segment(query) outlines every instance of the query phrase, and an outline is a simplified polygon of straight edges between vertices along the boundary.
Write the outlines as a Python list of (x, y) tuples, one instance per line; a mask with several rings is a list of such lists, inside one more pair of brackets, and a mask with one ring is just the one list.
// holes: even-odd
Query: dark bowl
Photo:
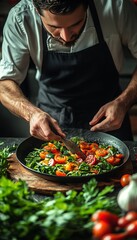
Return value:
[(44, 141), (37, 139), (33, 137), (30, 137), (24, 140), (18, 147), (16, 151), (16, 155), (18, 160), (21, 164), (22, 166), (36, 175), (45, 179), (48, 180), (52, 181), (65, 183), (86, 182), (92, 178), (94, 177), (98, 180), (103, 180), (110, 177), (113, 178), (113, 176), (116, 172), (120, 172), (120, 169), (125, 165), (129, 158), (129, 150), (125, 143), (120, 140), (112, 135), (100, 132), (92, 132), (88, 130), (78, 129), (67, 129), (67, 138), (69, 138), (75, 136), (83, 137), (86, 141), (90, 141), (95, 142), (107, 144), (111, 145), (117, 148), (124, 156), (123, 162), (115, 168), (108, 172), (103, 173), (99, 174), (95, 174), (90, 176), (67, 176), (63, 177), (52, 175), (47, 174), (45, 173), (41, 173), (30, 168), (25, 165), (25, 158), (28, 154), (30, 152), (34, 150), (34, 148), (40, 148)]

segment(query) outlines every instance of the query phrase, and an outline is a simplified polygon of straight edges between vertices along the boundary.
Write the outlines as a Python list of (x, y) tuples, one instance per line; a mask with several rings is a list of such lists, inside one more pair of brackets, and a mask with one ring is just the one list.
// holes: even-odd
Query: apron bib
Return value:
[[(111, 54), (105, 41), (104, 40), (98, 17), (95, 6), (93, 1), (90, 1), (90, 9), (99, 41), (96, 45), (75, 53), (60, 53), (53, 51), (48, 51), (46, 43), (47, 33), (43, 26), (43, 60), (41, 77), (39, 82), (38, 103), (38, 107), (47, 112), (54, 118), (57, 120), (61, 127), (68, 128), (83, 128), (90, 129), (89, 122), (97, 112), (101, 106), (117, 97), (121, 91), (119, 84), (119, 75), (114, 64)], [(125, 140), (132, 140), (132, 136), (128, 117), (126, 117), (120, 129), (109, 133)]]

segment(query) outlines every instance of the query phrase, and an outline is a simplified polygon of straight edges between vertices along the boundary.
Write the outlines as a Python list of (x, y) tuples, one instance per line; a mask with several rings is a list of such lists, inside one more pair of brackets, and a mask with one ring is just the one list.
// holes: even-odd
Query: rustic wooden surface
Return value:
[[(23, 167), (18, 161), (15, 154), (13, 154), (9, 161), (10, 164), (8, 172), (9, 172), (10, 178), (16, 181), (20, 179), (26, 181), (27, 184), (30, 189), (37, 193), (39, 193), (47, 195), (51, 195), (58, 191), (65, 192), (71, 189), (76, 189), (74, 190), (80, 191), (82, 187), (83, 184), (81, 183), (62, 183), (54, 182), (47, 180), (44, 179), (34, 174)], [(109, 185), (120, 186), (120, 177), (124, 174), (128, 173), (131, 174), (133, 173), (133, 169), (131, 160), (129, 159), (125, 165), (115, 174), (113, 174), (113, 179), (111, 178), (103, 180), (98, 181), (98, 185), (101, 187)]]

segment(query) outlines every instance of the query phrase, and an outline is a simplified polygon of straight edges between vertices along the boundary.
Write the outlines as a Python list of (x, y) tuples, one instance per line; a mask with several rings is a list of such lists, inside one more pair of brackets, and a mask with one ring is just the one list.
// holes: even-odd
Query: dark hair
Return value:
[(38, 11), (40, 15), (41, 14), (42, 16), (42, 10), (49, 10), (51, 13), (56, 14), (64, 14), (74, 11), (79, 5), (84, 4), (82, 5), (86, 8), (88, 4), (88, 0), (33, 0), (34, 5)]

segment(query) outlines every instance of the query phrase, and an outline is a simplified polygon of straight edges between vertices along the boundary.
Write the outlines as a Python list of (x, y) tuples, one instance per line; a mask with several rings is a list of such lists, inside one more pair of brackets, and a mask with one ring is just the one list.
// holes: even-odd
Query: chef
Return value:
[[(0, 99), (2, 104), (10, 111), (14, 114), (28, 121), (31, 135), (44, 140), (49, 140), (54, 139), (59, 140), (60, 136), (65, 137), (64, 128), (84, 128), (93, 131), (102, 131), (107, 132), (123, 140), (132, 140), (132, 137), (128, 114), (127, 113), (129, 109), (137, 100), (137, 70), (134, 71), (132, 78), (126, 89), (122, 92), (119, 85), (119, 74), (122, 67), (123, 59), (123, 54), (122, 45), (128, 46), (128, 47), (134, 57), (137, 58), (137, 33), (136, 29), (137, 19), (137, 15), (136, 6), (129, 0), (101, 0), (97, 1), (89, 0), (33, 0), (21, 0), (17, 5), (12, 8), (8, 16), (4, 29), (2, 51), (2, 58), (0, 64)], [(26, 98), (21, 90), (20, 85), (25, 78), (28, 70), (30, 57), (36, 66), (36, 79), (38, 80), (39, 88), (37, 102), (37, 107)], [(53, 128), (57, 132), (55, 135)]]

